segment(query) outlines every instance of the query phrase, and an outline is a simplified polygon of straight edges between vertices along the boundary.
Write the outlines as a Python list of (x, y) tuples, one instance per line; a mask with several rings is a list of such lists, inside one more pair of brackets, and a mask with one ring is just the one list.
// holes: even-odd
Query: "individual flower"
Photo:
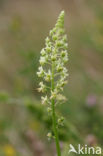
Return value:
[(68, 62), (68, 57), (66, 55), (63, 59), (64, 64), (65, 63)]
[(50, 132), (47, 134), (48, 140), (51, 140), (52, 136), (52, 133)]
[(63, 102), (61, 101), (65, 102), (67, 100), (65, 96), (61, 94), (57, 94), (56, 98), (57, 100)]
[(64, 46), (64, 45), (63, 41), (57, 41), (56, 44), (57, 48), (58, 46), (59, 48)]
[(56, 68), (57, 72), (61, 72), (63, 69), (63, 64), (59, 62), (60, 63), (58, 63)]
[(4, 152), (6, 156), (15, 156), (16, 154), (16, 153), (15, 149), (12, 147), (13, 146), (8, 144), (4, 146)]
[(54, 34), (52, 37), (53, 41), (56, 41), (58, 39), (57, 35)]
[(62, 78), (57, 82), (56, 89), (62, 91), (63, 91), (63, 88), (66, 83), (67, 85), (67, 80), (64, 79), (64, 77), (60, 77)]
[(51, 91), (51, 95), (50, 99), (55, 99), (57, 95), (58, 92), (56, 88), (54, 91)]
[(63, 87), (62, 84), (63, 82), (58, 81), (56, 87), (57, 90), (59, 91), (63, 91)]
[(48, 36), (45, 40), (46, 42), (47, 45), (50, 41), (50, 40)]
[(62, 71), (61, 74), (62, 80), (64, 77), (64, 79), (69, 75), (68, 72), (67, 68), (65, 67), (64, 66)]
[(63, 46), (63, 47), (66, 51), (68, 48), (68, 43), (65, 43)]
[(41, 92), (45, 92), (46, 90), (46, 86), (42, 83), (44, 82), (40, 82), (39, 84), (40, 88), (38, 88), (38, 91)]
[(67, 35), (65, 34), (62, 39), (63, 39), (64, 42), (67, 43)]
[(61, 57), (63, 57), (67, 56), (67, 51), (65, 50), (63, 51), (61, 51)]
[(55, 54), (53, 55), (51, 55), (51, 61), (56, 61), (57, 57), (57, 55)]
[(43, 57), (41, 56), (39, 61), (41, 65), (44, 65), (46, 62), (46, 57), (44, 55)]
[(43, 48), (40, 53), (41, 53), (42, 56), (45, 56), (46, 54), (46, 50)]
[(69, 59), (68, 60), (68, 55), (66, 50), (64, 51), (62, 51), (61, 56), (62, 56), (62, 60), (65, 65), (66, 61), (67, 63)]
[(47, 104), (48, 103), (48, 99), (47, 94), (44, 98), (43, 96), (41, 97), (42, 103), (43, 104)]
[(63, 126), (64, 126), (64, 117), (60, 117), (58, 120), (58, 125)]
[[(51, 43), (48, 43), (50, 44), (45, 47), (47, 48), (45, 48), (47, 53), (50, 53), (51, 51)], [(49, 45), (50, 45), (50, 46), (49, 47)]]
[(41, 67), (40, 65), (39, 70), (37, 73), (38, 77), (43, 77), (45, 72), (44, 71), (42, 65)]
[(44, 77), (45, 81), (49, 82), (51, 79), (52, 74), (50, 70), (49, 68), (48, 73), (45, 73), (45, 79)]

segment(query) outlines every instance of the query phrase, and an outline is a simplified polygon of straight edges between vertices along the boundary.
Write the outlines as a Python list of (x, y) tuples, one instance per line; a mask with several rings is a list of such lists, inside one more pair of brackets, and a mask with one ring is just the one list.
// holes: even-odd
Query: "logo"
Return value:
[(75, 148), (71, 143), (69, 146), (69, 150), (68, 154), (70, 154), (72, 152), (76, 154), (96, 154), (100, 155), (102, 152), (101, 147), (97, 146), (99, 147), (88, 147), (87, 145), (81, 146), (79, 143), (77, 148)]

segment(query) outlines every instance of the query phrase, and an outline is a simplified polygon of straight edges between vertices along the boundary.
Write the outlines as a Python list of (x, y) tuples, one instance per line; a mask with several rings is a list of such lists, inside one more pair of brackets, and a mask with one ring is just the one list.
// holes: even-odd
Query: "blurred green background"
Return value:
[(68, 99), (66, 103), (58, 107), (58, 112), (64, 115), (65, 119), (65, 127), (61, 129), (59, 133), (61, 141), (61, 147), (63, 152), (62, 156), (68, 156), (67, 152), (69, 148), (70, 143), (76, 146), (80, 143), (83, 144), (88, 144), (88, 146), (99, 146), (103, 148), (103, 0), (27, 0), (0, 0), (0, 156), (55, 156), (55, 145), (53, 141), (48, 143), (47, 136), (46, 138), (47, 133), (51, 128), (51, 120), (48, 116), (45, 108), (40, 103), (40, 95), (37, 91), (39, 80), (36, 74), (37, 69), (39, 65), (38, 61), (40, 55), (40, 51), (44, 46), (44, 41), (49, 32), (49, 30), (53, 28), (56, 22), (58, 16), (61, 10), (65, 10), (66, 14), (65, 19), (65, 26), (68, 37), (69, 49), (68, 51), (69, 55), (69, 61), (67, 66), (69, 70), (69, 82), (64, 90), (65, 94)]

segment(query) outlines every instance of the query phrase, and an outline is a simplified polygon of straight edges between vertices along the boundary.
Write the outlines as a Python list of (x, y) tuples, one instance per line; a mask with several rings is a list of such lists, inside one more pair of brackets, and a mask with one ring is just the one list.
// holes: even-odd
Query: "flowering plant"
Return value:
[[(66, 78), (68, 75), (68, 71), (66, 67), (65, 68), (65, 64), (68, 60), (68, 55), (67, 51), (68, 47), (67, 40), (67, 35), (65, 35), (64, 24), (64, 11), (62, 11), (59, 16), (56, 24), (54, 28), (50, 31), (49, 35), (50, 36), (46, 38), (45, 43), (45, 48), (42, 49), (40, 53), (41, 53), (40, 60), (39, 59), (40, 65), (40, 66), (37, 73), (38, 77), (40, 77), (44, 80), (39, 83), (40, 88), (39, 86), (38, 91), (41, 92), (45, 93), (45, 96), (41, 96), (42, 104), (49, 106), (47, 108), (48, 113), (51, 114), (52, 118), (53, 129), (57, 152), (58, 156), (61, 156), (61, 152), (60, 148), (58, 132), (58, 127), (59, 125), (63, 126), (64, 119), (63, 117), (57, 118), (56, 112), (56, 108), (57, 104), (63, 103), (66, 99), (64, 95), (62, 95), (63, 88), (64, 86), (67, 82)], [(47, 135), (49, 139), (53, 136), (51, 132), (50, 131)]]

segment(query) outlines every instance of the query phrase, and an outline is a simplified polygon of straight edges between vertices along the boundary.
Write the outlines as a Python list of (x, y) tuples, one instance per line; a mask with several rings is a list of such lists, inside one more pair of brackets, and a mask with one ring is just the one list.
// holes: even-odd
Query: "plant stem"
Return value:
[[(55, 108), (55, 100), (53, 99), (51, 100), (52, 104), (52, 116), (53, 128), (55, 136), (56, 148), (57, 152), (57, 156), (61, 156), (61, 151), (60, 147), (59, 140), (58, 132), (56, 119)], [(55, 66), (53, 62), (52, 63), (52, 74), (51, 87), (52, 91), (54, 91), (54, 86), (55, 88), (54, 83), (54, 70)]]

